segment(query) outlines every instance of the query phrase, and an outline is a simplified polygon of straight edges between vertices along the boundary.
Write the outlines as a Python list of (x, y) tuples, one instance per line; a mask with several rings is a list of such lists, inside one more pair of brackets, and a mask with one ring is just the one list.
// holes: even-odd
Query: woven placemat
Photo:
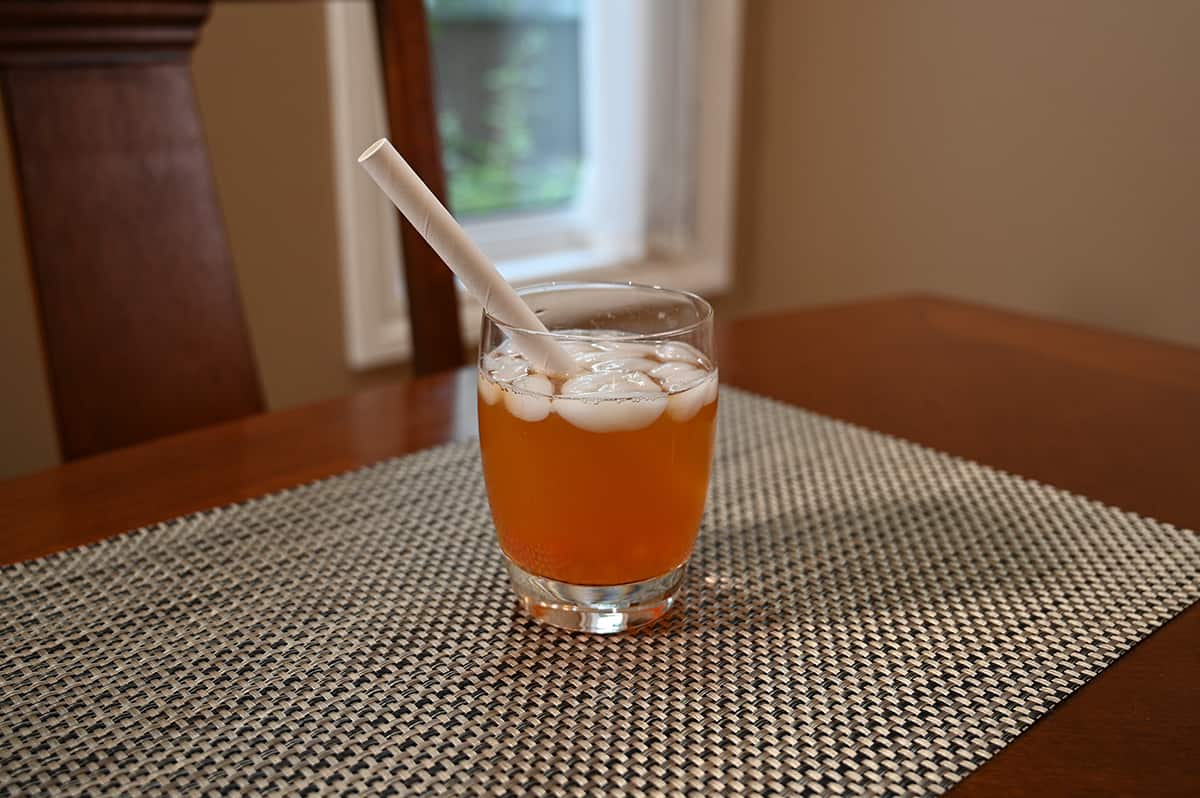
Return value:
[(175, 520), (88, 547), (0, 570), (0, 789), (9, 794), (268, 793), (563, 795), (717, 794), (931, 794), (951, 786), (1151, 631), (1200, 597), (1200, 536), (996, 471), (735, 390), (724, 389), (710, 506), (689, 577), (683, 610), (648, 630), (608, 639), (539, 627), (516, 612), (492, 533), (475, 442), (448, 445), (264, 498)]

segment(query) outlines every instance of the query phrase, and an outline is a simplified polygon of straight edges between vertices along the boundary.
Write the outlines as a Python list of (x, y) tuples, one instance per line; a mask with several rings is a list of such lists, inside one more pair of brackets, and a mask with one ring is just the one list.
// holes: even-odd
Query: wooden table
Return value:
[[(934, 298), (911, 297), (740, 320), (722, 329), (719, 348), (723, 381), (993, 465), (1191, 529), (1200, 528), (1200, 352)], [(474, 433), (474, 374), (463, 369), (307, 407), (266, 414), (81, 461), (0, 485), (0, 561), (15, 562), (200, 509), (226, 504)], [(1194, 605), (1073, 696), (956, 788), (958, 795), (1192, 795), (1200, 788), (1200, 608)]]

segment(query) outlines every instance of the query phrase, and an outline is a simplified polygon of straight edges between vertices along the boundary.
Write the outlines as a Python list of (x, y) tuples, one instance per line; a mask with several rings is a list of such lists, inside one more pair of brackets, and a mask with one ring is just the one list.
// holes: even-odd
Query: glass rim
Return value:
[(552, 281), (533, 284), (516, 289), (517, 294), (523, 298), (529, 294), (562, 290), (613, 289), (637, 289), (652, 292), (658, 295), (668, 295), (688, 300), (700, 313), (700, 317), (693, 321), (658, 332), (646, 333), (615, 331), (603, 331), (606, 335), (594, 335), (584, 331), (570, 331), (536, 330), (503, 322), (484, 309), (482, 313), (484, 319), (507, 332), (533, 336), (542, 336), (556, 339), (586, 341), (632, 341), (670, 337), (685, 335), (712, 322), (714, 314), (712, 306), (706, 299), (691, 291), (630, 281), (604, 281), (570, 280), (566, 281)]

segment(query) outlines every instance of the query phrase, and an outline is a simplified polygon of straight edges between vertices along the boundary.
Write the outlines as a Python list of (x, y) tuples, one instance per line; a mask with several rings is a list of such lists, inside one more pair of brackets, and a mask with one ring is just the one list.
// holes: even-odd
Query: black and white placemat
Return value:
[(182, 518), (88, 547), (0, 570), (0, 793), (25, 795), (231, 794), (266, 793), (561, 795), (934, 794), (954, 784), (1142, 638), (1200, 596), (1200, 536), (996, 471), (738, 391), (724, 389), (709, 511), (689, 576), (683, 611), (649, 630), (608, 639), (539, 627), (516, 612), (493, 538), (475, 442), (448, 445), (250, 502)]

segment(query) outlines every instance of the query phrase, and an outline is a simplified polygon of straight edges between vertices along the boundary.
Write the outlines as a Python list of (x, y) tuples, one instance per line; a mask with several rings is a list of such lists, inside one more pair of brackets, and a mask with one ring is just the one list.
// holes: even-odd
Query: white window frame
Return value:
[[(732, 244), (743, 0), (584, 0), (589, 3), (583, 43), (584, 74), (593, 76), (584, 100), (585, 161), (576, 205), (559, 211), (467, 223), (468, 232), (515, 284), (557, 279), (602, 279), (668, 285), (716, 296), (729, 289), (732, 281)], [(365, 369), (410, 358), (411, 335), (401, 276), (402, 264), (395, 211), (356, 163), (356, 154), (387, 131), (373, 15), (369, 4), (329, 3), (326, 12), (337, 214), (347, 359), (352, 368)], [(467, 340), (477, 340), (479, 307), (460, 291), (460, 315)], [(605, 56), (617, 47), (630, 57), (615, 62)], [(616, 157), (622, 170), (596, 168)], [(654, 52), (653, 71), (645, 60)]]

